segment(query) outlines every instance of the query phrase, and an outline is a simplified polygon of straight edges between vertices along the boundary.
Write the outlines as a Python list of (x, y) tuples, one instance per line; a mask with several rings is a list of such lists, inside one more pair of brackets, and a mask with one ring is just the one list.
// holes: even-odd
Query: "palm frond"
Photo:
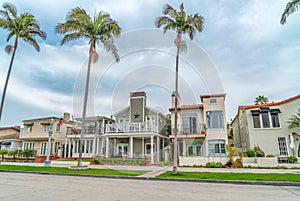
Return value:
[(177, 11), (171, 6), (169, 4), (165, 4), (162, 9), (162, 13), (165, 15), (168, 15), (173, 18), (176, 18), (178, 15)]
[(33, 37), (29, 36), (25, 37), (22, 37), (22, 39), (26, 42), (27, 42), (33, 46), (37, 52), (40, 52), (40, 47), (37, 42)]
[(11, 3), (4, 3), (3, 6), (3, 8), (9, 12), (14, 18), (17, 18), (17, 8)]
[(289, 118), (287, 122), (289, 125), (289, 129), (297, 128), (300, 127), (300, 113), (295, 114), (297, 115), (291, 115), (293, 116)]
[(286, 5), (284, 12), (282, 13), (280, 22), (283, 26), (285, 24), (288, 16), (298, 10), (300, 6), (300, 0), (293, 0), (289, 2)]
[(80, 33), (72, 33), (68, 34), (65, 34), (62, 40), (61, 41), (61, 45), (63, 45), (71, 41), (76, 40), (82, 38), (87, 38), (84, 34)]
[(103, 45), (106, 50), (106, 51), (111, 52), (113, 56), (114, 56), (116, 61), (118, 62), (120, 61), (120, 57), (119, 56), (118, 51), (115, 45), (114, 45), (112, 40), (108, 40), (106, 41), (102, 41)]

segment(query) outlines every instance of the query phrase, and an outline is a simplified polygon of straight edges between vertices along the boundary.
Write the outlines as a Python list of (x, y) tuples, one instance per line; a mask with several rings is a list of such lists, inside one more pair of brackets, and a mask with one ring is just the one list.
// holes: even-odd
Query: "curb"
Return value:
[(101, 175), (79, 174), (64, 173), (42, 172), (21, 171), (15, 170), (0, 170), (0, 172), (14, 173), (35, 174), (47, 175), (68, 176), (85, 177), (98, 178), (117, 179), (138, 180), (142, 180), (163, 181), (169, 181), (184, 182), (205, 183), (214, 183), (223, 184), (244, 185), (255, 185), (276, 186), (295, 186), (300, 187), (300, 182), (279, 182), (259, 181), (255, 181), (233, 180), (215, 180), (201, 179), (203, 180), (197, 179), (180, 179), (176, 178), (172, 179), (168, 178), (145, 177), (121, 176), (105, 176)]

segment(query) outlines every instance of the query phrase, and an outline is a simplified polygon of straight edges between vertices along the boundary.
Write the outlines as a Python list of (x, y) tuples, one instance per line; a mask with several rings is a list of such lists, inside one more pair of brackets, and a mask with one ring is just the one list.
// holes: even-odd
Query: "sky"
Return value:
[[(72, 8), (79, 7), (83, 8), (92, 16), (101, 10), (110, 13), (111, 17), (118, 22), (122, 30), (122, 35), (114, 41), (121, 58), (119, 63), (115, 62), (111, 54), (104, 51), (100, 43), (97, 47), (99, 61), (92, 66), (91, 79), (88, 103), (88, 116), (96, 115), (109, 116), (125, 108), (128, 104), (130, 91), (145, 91), (147, 95), (147, 105), (167, 115), (171, 102), (171, 95), (174, 90), (174, 78), (176, 47), (173, 42), (176, 35), (173, 31), (163, 34), (161, 30), (155, 28), (154, 23), (155, 18), (162, 15), (162, 7), (166, 2), (178, 10), (180, 2), (174, 0), (170, 1), (154, 0), (108, 0), (94, 1), (88, 0), (40, 1), (36, 0), (22, 1), (0, 1), (1, 9), (4, 2), (14, 3), (20, 13), (28, 12), (34, 15), (39, 22), (42, 30), (47, 33), (46, 41), (36, 38), (42, 50), (37, 53), (31, 45), (21, 41), (18, 47), (8, 87), (3, 114), (0, 126), (9, 126), (22, 125), (22, 120), (43, 117), (54, 116), (61, 117), (64, 112), (69, 112), (74, 118), (82, 116), (82, 103), (89, 46), (87, 40), (78, 40), (60, 46), (62, 36), (54, 32), (54, 27), (59, 23), (63, 23), (67, 14)], [(179, 71), (179, 93), (181, 97), (181, 104), (200, 104), (200, 95), (207, 94), (226, 93), (226, 119), (228, 123), (236, 115), (238, 106), (243, 105), (251, 105), (257, 95), (263, 95), (269, 98), (270, 102), (277, 102), (300, 94), (300, 31), (299, 27), (300, 11), (289, 16), (285, 25), (280, 25), (280, 17), (288, 1), (250, 0), (246, 1), (226, 0), (205, 0), (199, 1), (183, 1), (187, 13), (198, 13), (205, 18), (203, 31), (197, 34), (192, 42), (186, 36), (187, 51), (181, 53)], [(11, 56), (4, 52), (5, 45), (13, 44), (13, 39), (6, 41), (7, 34), (6, 30), (0, 30), (0, 92), (2, 92)]]

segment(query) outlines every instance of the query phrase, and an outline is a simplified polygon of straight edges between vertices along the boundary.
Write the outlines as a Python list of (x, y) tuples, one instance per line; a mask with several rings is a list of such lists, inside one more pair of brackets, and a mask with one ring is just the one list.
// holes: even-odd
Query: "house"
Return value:
[[(105, 140), (104, 131), (105, 125), (109, 123), (114, 121), (110, 118), (102, 116), (92, 116), (90, 117), (86, 117), (85, 122), (85, 131), (83, 137), (83, 148), (82, 157), (86, 158), (90, 158), (94, 156), (104, 156), (105, 150)], [(68, 129), (67, 136), (65, 143), (64, 156), (66, 158), (75, 157), (79, 157), (79, 149), (81, 133), (82, 127), (81, 118), (76, 119), (76, 129)]]
[[(180, 96), (178, 96), (177, 114), (178, 118), (178, 125), (177, 127), (178, 131), (177, 136), (178, 140), (179, 162), (179, 166), (206, 165), (207, 162), (219, 162), (226, 163), (227, 161), (225, 145), (228, 143), (225, 114), (225, 98), (226, 94), (212, 94), (208, 95), (200, 95), (201, 104), (185, 105), (181, 105)], [(169, 138), (174, 139), (174, 126), (175, 116), (174, 112), (175, 102), (175, 95), (173, 92), (172, 97), (172, 107), (170, 108), (171, 116), (172, 134)]]
[(14, 126), (16, 127), (1, 127), (0, 130), (0, 150), (3, 149), (7, 150), (8, 151), (21, 150), (22, 142), (19, 138), (20, 134), (20, 127), (18, 126)]
[(288, 129), (289, 124), (287, 122), (290, 117), (300, 111), (300, 95), (296, 96), (282, 101), (259, 105), (239, 106), (237, 114), (232, 122), (232, 126), (234, 139), (234, 146), (244, 152), (249, 149), (253, 149), (255, 146), (259, 146), (266, 154), (272, 154), (279, 157), (293, 155), (300, 156), (300, 132), (299, 128), (295, 129)]
[(107, 124), (105, 133), (106, 141), (106, 157), (117, 157), (138, 158), (151, 157), (151, 164), (165, 160), (164, 159), (164, 149), (167, 145), (168, 137), (164, 130), (165, 120), (165, 116), (161, 113), (147, 106), (146, 102), (147, 98), (145, 92), (131, 92), (129, 100), (129, 105), (119, 112), (114, 115), (115, 119), (115, 123)]
[(70, 113), (64, 113), (63, 123), (61, 122), (62, 118), (56, 117), (48, 117), (33, 119), (23, 120), (23, 131), (20, 137), (22, 141), (22, 149), (29, 149), (33, 150), (33, 156), (46, 156), (47, 152), (47, 148), (49, 136), (49, 133), (52, 133), (51, 140), (51, 154), (49, 155), (55, 156), (62, 157), (64, 152), (64, 146), (66, 139), (67, 134), (67, 130), (74, 127), (75, 123), (70, 120)]

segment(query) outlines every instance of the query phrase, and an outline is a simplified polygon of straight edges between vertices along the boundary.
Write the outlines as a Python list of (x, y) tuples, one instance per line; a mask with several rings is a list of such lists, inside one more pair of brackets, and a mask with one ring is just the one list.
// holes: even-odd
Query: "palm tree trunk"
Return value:
[(87, 69), (86, 82), (85, 89), (84, 102), (83, 106), (82, 121), (81, 131), (80, 140), (80, 146), (78, 162), (78, 166), (82, 167), (82, 161), (83, 143), (83, 136), (85, 132), (85, 123), (86, 115), (87, 103), (89, 87), (90, 73), (91, 63), (91, 59), (92, 55), (91, 54), (91, 50), (89, 53), (88, 67)]
[(4, 104), (5, 98), (8, 84), (11, 72), (14, 59), (18, 43), (18, 37), (16, 37), (14, 45), (13, 49), (14, 48), (10, 63), (7, 75), (6, 80), (3, 91), (2, 96), (0, 108), (0, 122), (1, 120)]
[(178, 99), (178, 75), (179, 57), (180, 46), (181, 45), (177, 46), (176, 64), (176, 68), (175, 83), (175, 101), (174, 118), (174, 146), (173, 169), (173, 174), (176, 174), (177, 172), (178, 153), (178, 141), (177, 137), (178, 131), (177, 125), (178, 119), (177, 115)]

